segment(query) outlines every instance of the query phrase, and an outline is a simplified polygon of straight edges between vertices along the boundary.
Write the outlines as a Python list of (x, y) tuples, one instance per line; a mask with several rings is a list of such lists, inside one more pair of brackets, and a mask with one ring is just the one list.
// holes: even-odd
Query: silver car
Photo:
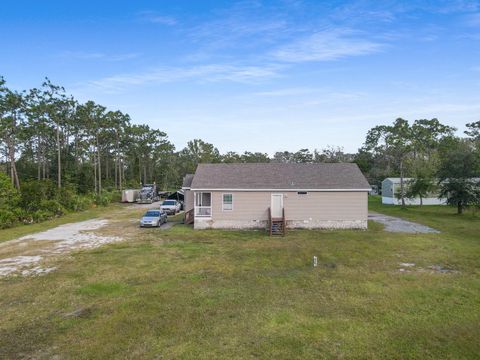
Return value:
[(161, 210), (148, 210), (141, 219), (140, 222), (140, 227), (160, 227), (162, 224), (167, 222), (167, 213)]

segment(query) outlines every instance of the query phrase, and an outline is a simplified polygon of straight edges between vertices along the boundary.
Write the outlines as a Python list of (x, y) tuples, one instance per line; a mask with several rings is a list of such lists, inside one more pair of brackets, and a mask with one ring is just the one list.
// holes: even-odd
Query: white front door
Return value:
[(271, 211), (272, 215), (270, 215), (274, 218), (279, 218), (283, 217), (283, 194), (271, 194)]

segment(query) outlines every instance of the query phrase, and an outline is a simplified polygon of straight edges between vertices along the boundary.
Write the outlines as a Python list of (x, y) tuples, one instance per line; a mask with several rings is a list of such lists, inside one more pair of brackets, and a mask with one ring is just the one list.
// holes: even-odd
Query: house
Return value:
[(245, 229), (250, 228), (270, 228), (271, 232), (279, 229), (292, 228), (355, 229), (366, 229), (368, 213), (368, 193), (371, 189), (367, 181), (355, 163), (344, 163), (288, 164), (281, 163), (244, 163), (240, 164), (199, 164), (194, 174), (189, 174), (184, 179), (186, 223), (194, 223), (194, 229), (217, 228)]
[[(398, 197), (398, 194), (400, 194), (400, 178), (387, 178), (382, 181), (382, 203), (385, 204), (401, 205), (401, 201)], [(446, 199), (438, 197), (438, 191), (432, 191), (427, 197), (422, 199), (422, 205), (446, 205)], [(405, 203), (408, 205), (420, 205), (420, 198), (416, 198), (410, 199), (405, 198)], [(412, 178), (403, 178), (404, 184), (405, 192), (408, 187), (409, 183), (415, 179)]]

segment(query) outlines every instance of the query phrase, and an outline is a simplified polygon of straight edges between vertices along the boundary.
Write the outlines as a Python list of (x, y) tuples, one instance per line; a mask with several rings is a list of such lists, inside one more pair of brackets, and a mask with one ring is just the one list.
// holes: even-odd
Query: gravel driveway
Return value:
[(385, 227), (385, 231), (391, 232), (414, 233), (440, 233), (440, 231), (434, 229), (424, 225), (409, 221), (396, 217), (386, 215), (373, 212), (369, 212), (368, 219), (383, 224)]

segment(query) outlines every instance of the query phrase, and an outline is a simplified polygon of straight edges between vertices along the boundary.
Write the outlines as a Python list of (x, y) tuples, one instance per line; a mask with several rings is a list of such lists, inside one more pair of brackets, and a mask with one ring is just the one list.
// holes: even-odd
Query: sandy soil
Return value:
[[(56, 256), (78, 250), (95, 248), (105, 244), (119, 241), (123, 238), (116, 236), (103, 236), (99, 235), (94, 231), (105, 227), (110, 221), (103, 219), (95, 219), (86, 221), (62, 225), (49, 230), (29, 235), (10, 241), (0, 244), (0, 276), (13, 275), (21, 275), (25, 276), (46, 274), (56, 269), (53, 267), (48, 267), (44, 265), (50, 259)], [(16, 253), (21, 255), (5, 257)]]
[(397, 217), (389, 216), (373, 212), (369, 212), (368, 219), (383, 224), (385, 227), (385, 231), (392, 232), (415, 233), (439, 233), (439, 231), (424, 225), (402, 219)]

